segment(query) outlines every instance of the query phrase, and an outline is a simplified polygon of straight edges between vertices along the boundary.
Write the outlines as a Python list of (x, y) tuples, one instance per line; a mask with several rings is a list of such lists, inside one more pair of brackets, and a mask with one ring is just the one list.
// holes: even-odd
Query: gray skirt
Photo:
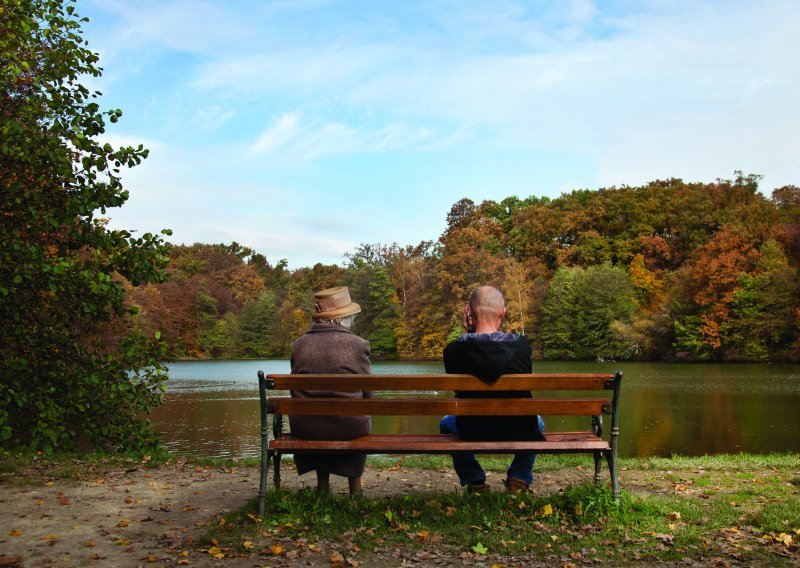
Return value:
[[(371, 419), (367, 416), (362, 417), (312, 416), (291, 416), (290, 421), (291, 434), (299, 438), (314, 440), (347, 440), (369, 434), (371, 429)], [(365, 466), (366, 454), (337, 455), (333, 454), (295, 454), (294, 461), (298, 474), (302, 475), (310, 471), (316, 471), (346, 477), (358, 477), (362, 475)]]

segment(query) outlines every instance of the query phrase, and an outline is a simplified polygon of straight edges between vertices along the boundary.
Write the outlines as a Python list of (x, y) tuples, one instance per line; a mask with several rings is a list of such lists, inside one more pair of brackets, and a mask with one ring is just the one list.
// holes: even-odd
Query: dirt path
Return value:
[[(229, 468), (196, 466), (183, 463), (175, 463), (153, 468), (141, 466), (110, 468), (96, 474), (82, 474), (81, 479), (51, 480), (36, 474), (30, 480), (14, 479), (0, 483), (0, 566), (119, 566), (263, 566), (265, 561), (257, 558), (214, 559), (195, 540), (227, 512), (240, 508), (257, 493), (258, 469), (254, 467)], [(457, 480), (452, 471), (411, 469), (398, 466), (388, 470), (366, 469), (364, 481), (365, 495), (370, 496), (399, 495), (408, 492), (446, 492), (458, 490)], [(536, 485), (542, 492), (551, 493), (564, 484), (578, 482), (591, 476), (585, 471), (570, 471), (541, 477)], [(288, 463), (283, 467), (285, 488), (301, 488), (314, 482), (313, 476), (298, 477)], [(334, 491), (345, 493), (347, 480), (334, 478)], [(500, 488), (502, 475), (490, 473), (488, 482)], [(314, 560), (305, 557), (306, 565)], [(324, 565), (331, 565), (325, 556)]]

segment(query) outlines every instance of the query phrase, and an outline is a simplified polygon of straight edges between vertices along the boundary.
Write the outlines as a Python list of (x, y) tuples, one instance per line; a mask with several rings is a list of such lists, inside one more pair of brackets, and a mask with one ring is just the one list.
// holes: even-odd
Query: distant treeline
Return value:
[(168, 283), (129, 288), (129, 299), (141, 309), (132, 323), (145, 334), (158, 333), (170, 343), (175, 357), (210, 358), (287, 357), (291, 342), (309, 328), (313, 291), (344, 284), (363, 309), (353, 331), (370, 341), (374, 356), (413, 359), (439, 358), (446, 342), (460, 333), (460, 309), (476, 285), (493, 284), (505, 292), (508, 310), (506, 329), (528, 335), (537, 358), (568, 359), (728, 360), (733, 361), (800, 360), (800, 187), (788, 186), (773, 190), (770, 199), (758, 192), (758, 177), (738, 174), (736, 179), (707, 184), (671, 179), (634, 187), (574, 191), (555, 199), (509, 197), (500, 202), (459, 200), (447, 214), (447, 228), (439, 239), (411, 246), (363, 244), (347, 255), (345, 266), (319, 264), (289, 271), (284, 260), (272, 265), (266, 257), (236, 243), (171, 246)]

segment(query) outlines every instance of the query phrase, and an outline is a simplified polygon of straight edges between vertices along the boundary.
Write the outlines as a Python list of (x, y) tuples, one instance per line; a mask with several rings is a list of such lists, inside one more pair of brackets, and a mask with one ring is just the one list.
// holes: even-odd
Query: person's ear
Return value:
[(500, 313), (500, 318), (501, 320), (505, 318), (507, 314), (507, 309), (504, 307), (503, 307)]

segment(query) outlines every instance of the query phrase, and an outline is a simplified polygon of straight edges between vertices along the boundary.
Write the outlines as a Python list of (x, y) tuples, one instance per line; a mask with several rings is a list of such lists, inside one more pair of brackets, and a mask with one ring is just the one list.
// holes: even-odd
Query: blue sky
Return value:
[(102, 107), (123, 109), (122, 121), (110, 127), (106, 138), (115, 143), (145, 144), (152, 156), (122, 177), (132, 196), (122, 208), (110, 211), (111, 227), (150, 231), (172, 228), (174, 243), (237, 241), (266, 255), (272, 263), (286, 257), (291, 268), (339, 262), (360, 243), (415, 244), (440, 237), (450, 205), (463, 197), (500, 200), (510, 195), (555, 197), (571, 190), (639, 184), (671, 177), (704, 182), (733, 177), (734, 169), (763, 175), (762, 191), (800, 182), (800, 1), (722, 1), (391, 1), (77, 0), (78, 13), (91, 19), (83, 30), (91, 48), (100, 53), (104, 76), (87, 84), (103, 93)]

